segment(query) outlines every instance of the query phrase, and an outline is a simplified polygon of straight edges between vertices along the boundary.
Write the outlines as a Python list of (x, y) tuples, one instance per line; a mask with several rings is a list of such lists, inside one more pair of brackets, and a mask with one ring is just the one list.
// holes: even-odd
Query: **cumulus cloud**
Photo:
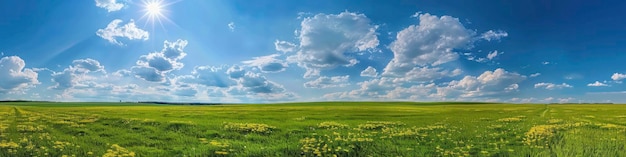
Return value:
[(429, 84), (424, 84), (414, 85), (410, 87), (407, 88), (403, 87), (397, 87), (392, 90), (388, 91), (386, 95), (384, 95), (385, 98), (392, 99), (401, 99), (418, 100), (422, 100), (427, 97), (434, 92), (436, 92), (436, 86), (433, 82)]
[(0, 94), (12, 91), (20, 90), (28, 87), (34, 85), (39, 84), (38, 77), (38, 73), (33, 70), (29, 68), (25, 68), (25, 61), (20, 58), (21, 57), (15, 56), (8, 56), (0, 58), (0, 81)]
[(324, 69), (331, 69), (340, 66), (350, 66), (356, 64), (357, 60), (346, 55), (348, 53), (361, 52), (374, 49), (378, 46), (379, 42), (376, 31), (378, 26), (372, 24), (369, 18), (362, 14), (347, 12), (343, 12), (339, 14), (318, 14), (312, 17), (304, 18), (301, 24), (301, 29), (298, 31), (300, 43), (300, 48), (296, 55), (288, 57), (288, 61), (298, 63), (299, 66), (304, 67), (307, 71), (304, 76), (306, 78), (311, 78), (319, 75), (320, 71)]
[(446, 77), (451, 77), (460, 75), (463, 71), (459, 69), (456, 69), (451, 71), (436, 67), (435, 68), (427, 67), (415, 67), (409, 71), (404, 74), (406, 76), (402, 77), (398, 77), (393, 79), (395, 83), (412, 82), (421, 82), (419, 83), (426, 82), (432, 82), (432, 81)]
[(97, 8), (98, 7), (103, 8), (110, 12), (121, 10), (124, 6), (124, 4), (116, 2), (118, 1), (116, 0), (95, 0)]
[(246, 72), (243, 68), (237, 65), (233, 65), (235, 66), (231, 66), (227, 71), (226, 74), (228, 74), (230, 78), (237, 79), (241, 78), (245, 76)]
[(285, 91), (284, 87), (274, 82), (267, 80), (267, 78), (257, 73), (252, 73), (254, 72), (247, 71), (244, 76), (241, 77), (237, 79), (237, 80), (239, 84), (243, 89), (243, 90), (253, 94), (260, 93), (280, 93)]
[(196, 89), (191, 86), (187, 85), (182, 85), (180, 86), (175, 88), (173, 92), (173, 94), (178, 95), (176, 96), (190, 97), (194, 97), (198, 93)]
[(416, 84), (406, 87), (393, 84), (391, 79), (383, 77), (362, 82), (358, 83), (360, 85), (360, 89), (344, 92), (328, 93), (322, 97), (331, 100), (341, 99), (354, 100), (378, 100), (376, 101), (385, 100), (418, 100), (422, 101), (429, 100), (434, 100), (431, 95), (436, 92), (436, 84), (432, 83), (426, 84)]
[(570, 88), (574, 87), (570, 85), (565, 83), (559, 84), (550, 83), (540, 82), (542, 83), (538, 83), (534, 85), (534, 88), (544, 88), (549, 90), (560, 89), (566, 88)]
[(366, 99), (374, 99), (378, 100), (383, 99), (385, 94), (389, 91), (397, 87), (399, 87), (398, 84), (393, 83), (393, 79), (385, 77), (380, 77), (382, 78), (377, 78), (357, 83), (361, 88), (355, 90), (344, 92), (329, 93), (324, 95), (324, 98), (331, 99), (357, 99), (361, 100)]
[(616, 73), (614, 73), (611, 77), (611, 79), (615, 81), (619, 81), (624, 79), (626, 78), (626, 74)]
[(383, 72), (383, 76), (402, 76), (417, 66), (435, 66), (458, 59), (459, 55), (454, 50), (468, 47), (472, 42), (472, 38), (475, 34), (475, 32), (464, 27), (458, 19), (450, 16), (442, 16), (440, 17), (426, 13), (427, 14), (418, 14), (419, 24), (410, 26), (397, 33), (396, 40), (392, 42), (389, 46), (394, 55), (394, 57), (385, 68)]
[(480, 38), (481, 38), (488, 41), (496, 40), (500, 40), (501, 38), (509, 36), (508, 35), (508, 33), (504, 31), (500, 30), (495, 31), (491, 30), (490, 30), (486, 32), (482, 34), (481, 34)]
[(590, 83), (586, 85), (588, 86), (593, 87), (597, 87), (608, 86), (610, 85), (597, 81), (593, 82), (595, 83)]
[(349, 85), (349, 75), (344, 75), (346, 76), (335, 76), (331, 77), (323, 76), (311, 81), (307, 82), (304, 83), (304, 86), (308, 88), (325, 88), (340, 87), (344, 87), (348, 85)]
[(224, 93), (231, 96), (238, 98), (240, 100), (263, 101), (281, 101), (292, 100), (298, 97), (296, 94), (289, 92), (281, 85), (275, 82), (269, 80), (264, 76), (259, 73), (254, 73), (250, 71), (245, 70), (241, 67), (237, 66), (233, 66), (227, 70), (228, 75), (232, 80), (236, 81), (236, 85), (230, 86)]
[(222, 87), (220, 88), (232, 86), (237, 83), (230, 79), (226, 73), (226, 69), (223, 67), (199, 66), (199, 67), (195, 67), (193, 71), (192, 70), (192, 75), (178, 76), (177, 80), (184, 83), (191, 83), (198, 84), (211, 87)]
[(79, 59), (72, 61), (72, 65), (60, 72), (53, 72), (51, 75), (51, 80), (55, 85), (49, 88), (54, 89), (63, 90), (71, 88), (77, 86), (86, 86), (84, 83), (88, 80), (93, 79), (93, 77), (88, 76), (87, 73), (99, 72), (106, 73), (103, 66), (101, 65), (99, 61), (89, 58), (84, 59)]
[(368, 66), (367, 68), (363, 70), (360, 74), (360, 76), (367, 77), (376, 77), (378, 74), (376, 69), (371, 66)]
[(560, 98), (556, 99), (560, 102), (558, 103), (569, 103), (577, 99), (570, 97), (567, 98)]
[(254, 57), (253, 60), (243, 61), (242, 63), (252, 66), (258, 67), (262, 72), (269, 73), (281, 72), (285, 70), (288, 66), (286, 62), (274, 58), (280, 56), (277, 54), (273, 54), (271, 55), (258, 57)]
[(276, 50), (284, 53), (291, 52), (295, 51), (297, 46), (295, 44), (285, 41), (281, 41), (277, 40), (274, 42), (275, 48)]
[(100, 63), (96, 60), (89, 58), (85, 58), (87, 59), (81, 59), (75, 60), (71, 63), (75, 66), (70, 67), (72, 68), (79, 72), (83, 72), (102, 71), (104, 70), (104, 66), (100, 65)]
[(510, 93), (518, 91), (519, 83), (526, 79), (526, 76), (520, 75), (521, 74), (506, 71), (503, 69), (499, 68), (493, 71), (486, 71), (477, 77), (471, 76), (466, 76), (460, 80), (456, 80), (449, 82), (446, 87), (438, 87), (437, 90), (436, 96), (443, 97), (471, 97), (490, 96), (502, 94)]
[(53, 73), (51, 76), (52, 82), (56, 84), (50, 88), (54, 89), (58, 89), (61, 90), (67, 89), (72, 87), (76, 84), (75, 77), (73, 73), (64, 71), (65, 72)]
[(213, 99), (218, 98), (221, 100), (236, 101), (278, 101), (291, 100), (296, 97), (296, 95), (287, 91), (283, 86), (275, 82), (269, 80), (264, 76), (259, 73), (255, 73), (237, 65), (233, 65), (228, 68), (225, 66), (216, 67), (206, 66), (195, 67), (191, 75), (180, 76), (173, 80), (177, 84), (187, 84), (191, 85), (198, 84), (208, 87), (207, 95)]
[(147, 81), (156, 82), (160, 82), (164, 81), (165, 74), (174, 70), (180, 69), (185, 65), (178, 61), (186, 56), (184, 49), (187, 45), (187, 41), (179, 39), (173, 42), (164, 41), (164, 46), (161, 51), (155, 52), (140, 56), (139, 60), (136, 62), (137, 66), (132, 67), (131, 70), (137, 77), (143, 79)]
[(123, 21), (119, 19), (115, 19), (107, 25), (107, 27), (103, 29), (99, 29), (96, 33), (97, 35), (110, 42), (118, 45), (122, 45), (124, 44), (116, 39), (119, 38), (126, 38), (129, 40), (146, 40), (149, 38), (149, 34), (147, 31), (137, 28), (135, 24), (134, 20), (131, 19), (129, 22), (124, 25), (120, 26), (120, 25)]
[(133, 72), (132, 74), (132, 71), (124, 69), (120, 69), (122, 70), (119, 70), (115, 72), (113, 72), (113, 76), (120, 77), (125, 77), (132, 76)]
[(132, 73), (137, 77), (147, 81), (156, 82), (163, 82), (165, 79), (164, 73), (160, 72), (156, 69), (152, 67), (147, 67), (135, 66), (131, 68)]
[(177, 39), (176, 41), (172, 42), (170, 42), (166, 40), (164, 42), (164, 47), (161, 52), (166, 58), (173, 60), (178, 60), (184, 58), (186, 55), (185, 51), (184, 53), (184, 48), (187, 46), (188, 42), (187, 40)]

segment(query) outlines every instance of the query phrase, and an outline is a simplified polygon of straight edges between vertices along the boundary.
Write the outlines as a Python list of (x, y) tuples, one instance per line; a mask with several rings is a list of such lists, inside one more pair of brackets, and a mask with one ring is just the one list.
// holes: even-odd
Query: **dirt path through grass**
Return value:
[(17, 108), (18, 107), (13, 107), (12, 111), (14, 115), (10, 116), (12, 120), (9, 124), (9, 125), (7, 129), (9, 132), (13, 131), (17, 131), (17, 125), (18, 121), (21, 117), (21, 115)]

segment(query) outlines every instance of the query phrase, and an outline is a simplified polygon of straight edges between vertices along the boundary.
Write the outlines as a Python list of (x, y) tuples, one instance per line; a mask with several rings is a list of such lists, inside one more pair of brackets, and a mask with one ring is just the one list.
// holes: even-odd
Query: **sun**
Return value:
[(159, 23), (163, 29), (165, 29), (163, 23), (163, 21), (167, 21), (171, 23), (172, 23), (170, 19), (167, 16), (168, 10), (166, 10), (166, 7), (176, 2), (173, 2), (165, 3), (165, 0), (143, 0), (143, 6), (142, 4), (143, 10), (142, 8), (143, 15), (140, 19), (140, 20), (146, 18), (146, 26), (149, 22), (152, 26), (153, 30), (154, 30), (155, 23)]
[(161, 10), (162, 12), (162, 6), (161, 1), (151, 1), (153, 2), (148, 2), (145, 7), (146, 13), (149, 16), (162, 16)]

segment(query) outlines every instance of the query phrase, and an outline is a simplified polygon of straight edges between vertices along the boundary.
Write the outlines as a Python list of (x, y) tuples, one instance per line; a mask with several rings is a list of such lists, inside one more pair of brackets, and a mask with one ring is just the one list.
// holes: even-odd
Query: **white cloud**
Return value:
[(502, 95), (516, 93), (519, 89), (519, 83), (526, 79), (526, 77), (517, 73), (508, 72), (503, 69), (497, 69), (493, 71), (486, 71), (479, 76), (466, 76), (460, 80), (456, 80), (438, 85), (434, 83), (414, 84), (402, 84), (394, 83), (395, 79), (387, 77), (378, 78), (358, 83), (360, 85), (360, 89), (344, 92), (328, 93), (323, 96), (327, 99), (341, 99), (364, 100), (392, 100), (447, 101), (484, 101), (484, 98), (493, 98)]
[(149, 34), (147, 31), (137, 28), (134, 22), (135, 21), (131, 19), (127, 24), (120, 26), (120, 25), (123, 21), (119, 19), (115, 19), (107, 25), (107, 27), (103, 29), (99, 29), (96, 33), (96, 34), (104, 39), (105, 39), (112, 43), (120, 45), (124, 44), (117, 40), (117, 38), (126, 38), (129, 40), (146, 40), (149, 38)]
[(56, 84), (50, 88), (54, 89), (57, 89), (62, 90), (67, 89), (72, 87), (76, 84), (74, 80), (75, 75), (68, 71), (62, 71), (64, 72), (54, 73), (51, 75), (52, 81), (52, 82)]
[(267, 78), (257, 73), (254, 73), (247, 71), (244, 76), (237, 79), (236, 79), (239, 84), (239, 87), (244, 91), (248, 92), (248, 93), (253, 95), (261, 93), (261, 94), (280, 93), (284, 92), (285, 90), (283, 86), (271, 81), (267, 80)]
[(272, 73), (281, 72), (285, 70), (288, 66), (286, 62), (274, 58), (280, 56), (277, 54), (273, 54), (271, 55), (258, 57), (254, 57), (253, 60), (243, 61), (242, 63), (252, 66), (258, 67), (262, 72), (267, 73)]
[(25, 68), (25, 62), (20, 57), (16, 56), (9, 56), (0, 58), (0, 94), (24, 89), (30, 86), (34, 85), (39, 84), (38, 77), (38, 73), (33, 70), (29, 68)]
[(228, 25), (229, 30), (234, 31), (235, 29), (235, 23), (234, 22), (230, 22)]
[(85, 58), (87, 59), (82, 59), (74, 60), (72, 63), (74, 66), (70, 68), (73, 68), (80, 72), (102, 71), (104, 70), (104, 66), (100, 65), (100, 63), (96, 60), (89, 58)]
[(560, 84), (556, 84), (550, 83), (540, 82), (542, 83), (538, 83), (534, 85), (534, 88), (544, 88), (549, 90), (560, 89), (567, 88), (571, 88), (574, 87), (570, 85), (565, 83)]
[(161, 51), (166, 58), (173, 60), (178, 60), (184, 58), (186, 55), (185, 51), (184, 53), (184, 48), (187, 46), (188, 42), (187, 40), (177, 39), (176, 41), (172, 42), (170, 42), (166, 40), (164, 42), (164, 47)]
[(570, 103), (575, 100), (577, 99), (570, 97), (566, 98), (560, 98), (556, 99), (560, 102), (558, 103)]
[(494, 59), (499, 55), (501, 55), (505, 53), (503, 52), (499, 52), (496, 50), (493, 51), (489, 53), (484, 57), (477, 57), (472, 55), (472, 53), (463, 53), (463, 55), (467, 57), (466, 59), (471, 61), (475, 61), (481, 63), (485, 63)]
[(386, 94), (387, 91), (391, 90), (397, 86), (397, 85), (393, 83), (391, 79), (383, 77), (384, 78), (377, 78), (357, 83), (360, 85), (360, 89), (358, 89), (346, 92), (329, 93), (324, 95), (323, 97), (331, 100), (336, 99), (357, 99), (361, 100), (368, 99), (374, 99), (378, 100), (382, 99), (382, 95)]
[(436, 96), (441, 97), (470, 97), (489, 96), (500, 95), (514, 92), (518, 91), (519, 85), (517, 84), (526, 79), (526, 77), (517, 73), (508, 72), (503, 69), (499, 68), (493, 71), (486, 71), (477, 77), (471, 76), (466, 76), (460, 80), (456, 80), (449, 82), (446, 87), (441, 87), (437, 88), (437, 92)]
[(591, 83), (586, 86), (595, 87), (608, 86), (610, 85), (597, 81), (593, 82), (595, 83)]
[(619, 81), (624, 79), (626, 78), (626, 74), (616, 73), (614, 73), (611, 77), (611, 79), (615, 81)]
[(388, 91), (386, 95), (383, 97), (390, 99), (400, 99), (419, 100), (423, 100), (431, 94), (435, 92), (436, 92), (436, 85), (433, 83), (429, 83), (431, 84), (426, 84), (414, 85), (410, 87), (406, 88), (402, 87), (396, 87), (395, 89)]
[(184, 49), (188, 42), (185, 40), (178, 39), (178, 40), (174, 42), (164, 41), (164, 47), (161, 51), (155, 52), (140, 56), (139, 60), (136, 62), (137, 66), (132, 67), (131, 70), (136, 76), (143, 79), (147, 81), (158, 82), (164, 81), (165, 73), (180, 69), (185, 65), (178, 61), (186, 56)]
[(131, 68), (132, 73), (137, 77), (147, 81), (156, 82), (161, 82), (165, 81), (165, 78), (164, 73), (160, 72), (156, 69), (152, 67), (135, 66)]
[(540, 64), (547, 65), (551, 63), (552, 62), (545, 61)]
[(306, 82), (304, 84), (305, 87), (310, 88), (324, 88), (343, 87), (349, 85), (349, 75), (344, 75), (346, 76), (337, 76), (329, 77), (323, 76), (316, 79), (312, 81)]
[(486, 40), (489, 41), (495, 40), (499, 40), (504, 37), (507, 37), (508, 35), (508, 33), (504, 31), (500, 30), (495, 31), (491, 30), (489, 30), (481, 35), (481, 38)]
[(489, 53), (486, 57), (487, 59), (492, 60), (497, 56), (500, 55), (504, 54), (504, 52), (499, 52), (496, 50), (492, 51), (494, 52)]
[(124, 69), (120, 69), (122, 70), (119, 70), (113, 73), (114, 76), (119, 77), (125, 77), (132, 76), (132, 71)]
[(115, 0), (95, 0), (97, 8), (98, 7), (103, 8), (110, 12), (121, 10), (124, 6), (124, 4), (120, 3), (119, 3)]
[(187, 85), (180, 85), (173, 90), (173, 94), (178, 95), (176, 96), (191, 97), (195, 97), (198, 92), (194, 87)]
[(377, 70), (371, 66), (368, 66), (367, 68), (363, 70), (360, 74), (360, 76), (367, 77), (374, 77), (378, 76)]
[(543, 101), (548, 102), (550, 102), (556, 98), (550, 97), (546, 97), (548, 98), (543, 99)]
[(101, 74), (105, 74), (104, 66), (101, 65), (99, 61), (89, 58), (84, 59), (79, 59), (72, 61), (72, 65), (60, 72), (53, 72), (51, 75), (51, 80), (56, 85), (49, 87), (52, 89), (65, 90), (77, 86), (88, 86), (84, 83), (97, 78), (87, 75), (90, 73), (101, 72)]
[(541, 75), (541, 73), (535, 73), (533, 74), (532, 74), (529, 76), (530, 78), (537, 77)]
[(450, 16), (444, 16), (438, 17), (427, 13), (425, 14), (419, 14), (419, 24), (410, 26), (397, 33), (396, 40), (392, 42), (389, 46), (393, 53), (394, 57), (385, 68), (383, 72), (383, 76), (402, 76), (413, 69), (416, 66), (435, 66), (455, 60), (459, 57), (458, 53), (453, 51), (455, 49), (468, 48), (472, 42), (472, 37), (476, 32), (466, 28), (460, 23), (458, 19)]
[[(91, 59), (81, 59), (75, 61), (62, 72), (54, 72), (52, 78), (55, 85), (49, 88), (62, 90), (57, 96), (57, 100), (72, 101), (94, 101), (113, 100), (136, 101), (175, 101), (188, 102), (199, 101), (222, 102), (269, 102), (293, 100), (298, 97), (296, 94), (289, 92), (281, 85), (268, 79), (259, 73), (254, 73), (239, 66), (197, 66), (189, 75), (178, 75), (157, 69), (161, 67), (145, 64), (137, 65), (127, 70), (121, 70), (108, 74), (100, 63)], [(184, 52), (174, 53), (180, 55), (164, 55), (168, 49), (176, 49), (182, 51), (184, 46), (179, 48), (172, 48), (172, 46), (181, 44), (167, 44), (166, 48), (159, 52), (161, 57), (167, 59), (182, 59)]]
[(229, 87), (221, 93), (223, 93), (232, 98), (238, 101), (251, 101), (255, 102), (278, 101), (282, 101), (293, 100), (298, 97), (296, 94), (289, 92), (281, 85), (275, 82), (269, 80), (264, 76), (259, 73), (255, 73), (246, 70), (240, 66), (234, 65), (227, 69), (226, 74), (232, 80), (236, 81), (236, 84)]
[(277, 40), (274, 42), (275, 48), (276, 50), (284, 53), (291, 52), (295, 51), (297, 46), (295, 44), (285, 41), (281, 41)]
[(202, 85), (206, 86), (217, 87), (228, 87), (232, 86), (236, 84), (236, 82), (230, 79), (226, 73), (226, 68), (222, 67), (198, 66), (200, 67), (195, 67), (193, 71), (192, 70), (192, 75), (186, 75), (177, 77), (177, 81), (185, 83), (193, 83)]
[(246, 72), (242, 67), (235, 65), (233, 66), (232, 66), (228, 69), (227, 70), (226, 74), (229, 75), (230, 78), (237, 79), (241, 78), (245, 76)]
[(298, 31), (300, 43), (300, 48), (296, 55), (288, 57), (288, 61), (298, 63), (299, 66), (305, 68), (307, 71), (303, 77), (310, 78), (318, 76), (322, 69), (331, 69), (340, 66), (348, 66), (357, 63), (356, 59), (346, 56), (346, 53), (357, 52), (361, 52), (374, 49), (378, 46), (379, 42), (376, 31), (378, 26), (372, 24), (370, 20), (365, 15), (348, 12), (343, 12), (339, 14), (318, 14), (312, 17), (304, 18), (301, 24), (301, 29)]
[(460, 75), (463, 71), (459, 69), (456, 69), (451, 71), (436, 67), (432, 68), (428, 67), (415, 67), (409, 71), (404, 74), (406, 76), (402, 77), (398, 77), (393, 79), (395, 83), (411, 82), (412, 83), (418, 82), (420, 83), (429, 82), (446, 77), (451, 77)]

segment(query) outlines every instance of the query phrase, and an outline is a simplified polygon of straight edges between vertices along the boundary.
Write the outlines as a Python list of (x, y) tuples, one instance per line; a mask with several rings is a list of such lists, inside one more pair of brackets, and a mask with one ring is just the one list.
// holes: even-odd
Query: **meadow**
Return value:
[(626, 105), (598, 104), (481, 104), (449, 103), (375, 102), (330, 102), (308, 103), (189, 106), (159, 105), (128, 103), (62, 103), (14, 102), (0, 104), (0, 156), (168, 156), (384, 156), (568, 156), (626, 156)]

